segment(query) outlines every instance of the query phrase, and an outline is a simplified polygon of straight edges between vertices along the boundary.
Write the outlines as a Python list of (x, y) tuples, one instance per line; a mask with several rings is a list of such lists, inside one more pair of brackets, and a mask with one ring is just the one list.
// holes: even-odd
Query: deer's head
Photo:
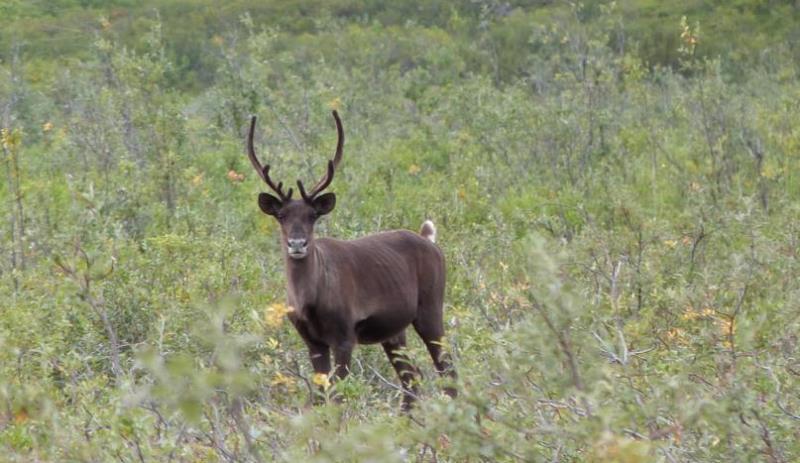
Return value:
[(333, 159), (329, 160), (326, 173), (307, 194), (302, 181), (296, 180), (301, 199), (292, 199), (293, 189), (284, 192), (282, 182), (275, 184), (269, 176), (270, 165), (262, 166), (255, 153), (253, 142), (256, 120), (256, 116), (252, 117), (249, 133), (247, 141), (249, 158), (254, 168), (265, 182), (277, 196), (266, 193), (260, 193), (258, 197), (258, 203), (261, 210), (266, 214), (273, 216), (280, 223), (283, 243), (286, 247), (287, 255), (293, 259), (304, 259), (308, 254), (309, 247), (313, 242), (313, 231), (316, 221), (322, 216), (331, 212), (335, 208), (336, 198), (334, 193), (319, 194), (333, 181), (334, 174), (342, 156), (344, 140), (344, 133), (338, 114), (334, 109), (333, 114), (336, 124), (338, 135), (338, 141), (335, 155)]

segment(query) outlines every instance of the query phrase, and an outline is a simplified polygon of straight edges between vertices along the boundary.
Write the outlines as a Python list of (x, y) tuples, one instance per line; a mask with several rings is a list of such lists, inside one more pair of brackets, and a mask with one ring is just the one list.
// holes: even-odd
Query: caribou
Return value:
[(403, 394), (402, 409), (408, 412), (417, 397), (419, 372), (406, 356), (406, 327), (412, 326), (424, 343), (439, 374), (451, 378), (444, 392), (455, 398), (454, 380), (456, 376), (449, 354), (443, 349), (443, 303), (445, 288), (445, 263), (442, 251), (436, 244), (436, 229), (432, 221), (426, 219), (419, 233), (406, 230), (386, 231), (351, 240), (314, 237), (314, 227), (318, 220), (335, 209), (336, 197), (332, 192), (322, 193), (332, 182), (343, 153), (344, 132), (339, 114), (334, 109), (333, 114), (338, 135), (335, 157), (328, 161), (325, 175), (309, 190), (298, 180), (299, 199), (292, 199), (293, 188), (285, 190), (282, 182), (275, 184), (270, 176), (270, 164), (262, 166), (255, 152), (254, 141), (256, 117), (252, 116), (247, 142), (248, 156), (255, 170), (275, 195), (263, 192), (258, 195), (258, 204), (262, 212), (276, 219), (280, 225), (290, 311), (287, 316), (307, 346), (314, 373), (331, 376), (331, 351), (334, 360), (332, 380), (340, 380), (348, 375), (352, 352), (357, 344), (381, 344), (401, 382)]

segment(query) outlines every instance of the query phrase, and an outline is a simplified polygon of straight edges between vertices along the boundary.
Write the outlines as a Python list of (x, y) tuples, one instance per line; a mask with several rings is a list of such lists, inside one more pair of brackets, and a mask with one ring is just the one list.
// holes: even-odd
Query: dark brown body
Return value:
[(409, 231), (389, 231), (350, 241), (319, 238), (306, 259), (298, 260), (286, 258), (289, 303), (295, 310), (293, 320), (309, 340), (330, 346), (380, 343), (399, 334), (408, 326), (418, 320), (422, 321), (431, 317), (441, 319), (445, 280), (444, 260), (439, 247), (417, 234)]
[[(404, 401), (405, 410), (413, 403), (416, 389), (412, 383), (417, 371), (401, 353), (406, 344), (405, 329), (412, 325), (425, 343), (439, 372), (454, 375), (448, 358), (442, 354), (441, 344), (443, 336), (443, 301), (445, 286), (445, 267), (441, 250), (428, 239), (409, 231), (389, 231), (350, 241), (323, 238), (315, 240), (314, 246), (305, 259), (297, 260), (286, 257), (289, 304), (296, 309), (288, 316), (308, 346), (315, 373), (328, 373), (331, 369), (330, 357), (332, 351), (336, 367), (336, 378), (347, 376), (352, 350), (356, 344), (382, 343), (407, 391)], [(454, 395), (454, 389), (448, 388), (447, 392)]]
[[(255, 169), (278, 197), (263, 192), (259, 196), (259, 207), (280, 222), (286, 267), (288, 298), (292, 310), (289, 314), (290, 319), (307, 345), (315, 373), (328, 375), (332, 370), (331, 353), (335, 362), (335, 378), (342, 378), (348, 374), (352, 350), (358, 344), (381, 343), (401, 380), (404, 392), (403, 408), (408, 409), (416, 397), (416, 369), (404, 354), (406, 328), (412, 325), (425, 344), (439, 373), (456, 378), (449, 357), (443, 350), (443, 300), (445, 288), (445, 266), (442, 252), (435, 243), (436, 231), (433, 222), (425, 221), (419, 234), (402, 230), (384, 232), (350, 241), (323, 238), (315, 239), (313, 231), (316, 220), (334, 210), (336, 198), (334, 193), (319, 194), (330, 184), (342, 154), (344, 134), (338, 114), (334, 111), (339, 137), (335, 158), (328, 163), (328, 172), (307, 194), (301, 181), (296, 182), (303, 199), (293, 200), (291, 188), (284, 192), (282, 183), (274, 184), (269, 175), (269, 165), (262, 167), (253, 148), (254, 117), (248, 138), (248, 154)], [(453, 397), (456, 391), (449, 386), (445, 391)]]

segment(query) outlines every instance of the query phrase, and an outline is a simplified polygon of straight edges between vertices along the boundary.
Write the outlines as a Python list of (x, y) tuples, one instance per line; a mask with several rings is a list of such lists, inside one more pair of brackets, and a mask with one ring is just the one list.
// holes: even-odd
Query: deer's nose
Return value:
[(306, 247), (307, 245), (307, 240), (305, 239), (288, 239), (288, 246), (293, 249), (301, 249)]

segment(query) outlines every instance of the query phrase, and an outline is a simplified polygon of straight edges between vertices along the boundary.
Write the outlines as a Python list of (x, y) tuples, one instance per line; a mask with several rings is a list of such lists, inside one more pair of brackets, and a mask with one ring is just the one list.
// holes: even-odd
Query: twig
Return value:
[(255, 461), (259, 462), (263, 462), (263, 461), (250, 433), (248, 424), (245, 417), (242, 412), (243, 407), (241, 398), (237, 397), (233, 401), (230, 408), (230, 412), (239, 431), (243, 435), (248, 451)]
[(573, 386), (580, 391), (584, 390), (584, 386), (578, 370), (577, 361), (572, 350), (569, 338), (562, 331), (557, 329), (552, 321), (542, 306), (537, 301), (533, 300), (531, 304), (541, 315), (551, 332), (555, 335), (562, 352), (566, 357), (570, 370)]
[(368, 365), (368, 367), (372, 372), (374, 374), (384, 383), (393, 388), (403, 393), (411, 396), (415, 399), (419, 399), (419, 396), (410, 391), (411, 390), (407, 391), (401, 387), (393, 383), (380, 374), (377, 370), (375, 370), (372, 366)]

